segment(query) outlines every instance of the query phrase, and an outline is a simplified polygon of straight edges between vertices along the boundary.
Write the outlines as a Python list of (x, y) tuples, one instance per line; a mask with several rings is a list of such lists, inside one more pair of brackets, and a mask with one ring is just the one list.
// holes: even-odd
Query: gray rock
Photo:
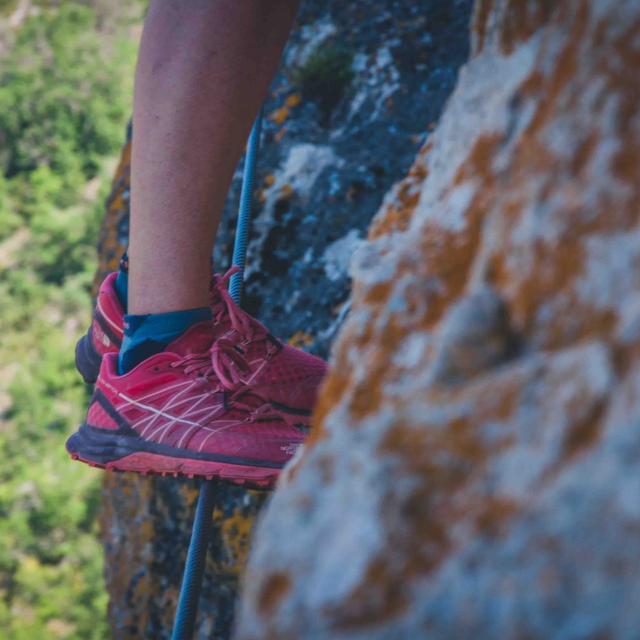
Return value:
[(247, 570), (236, 632), (238, 640), (285, 638), (332, 640), (444, 638), (530, 639), (640, 638), (640, 334), (638, 329), (640, 157), (638, 86), (640, 3), (634, 0), (553, 3), (542, 0), (478, 0), (472, 27), (473, 52), (436, 127), (405, 180), (386, 197), (367, 241), (354, 258), (352, 306), (332, 349), (332, 369), (316, 409), (316, 435), (286, 474), (259, 523)]

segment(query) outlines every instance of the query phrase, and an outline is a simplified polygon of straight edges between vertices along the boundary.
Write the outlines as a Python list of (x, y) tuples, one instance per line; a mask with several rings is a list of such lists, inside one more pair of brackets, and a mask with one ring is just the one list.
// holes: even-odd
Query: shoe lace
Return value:
[(169, 365), (173, 368), (183, 368), (185, 374), (197, 374), (197, 379), (208, 380), (215, 372), (211, 359), (211, 350), (201, 353), (190, 353), (183, 356)]
[[(212, 316), (214, 324), (218, 324), (228, 318), (231, 326), (246, 342), (266, 342), (267, 355), (278, 350), (279, 344), (269, 333), (264, 326), (247, 314), (243, 312), (233, 300), (228, 290), (228, 283), (232, 276), (240, 271), (239, 266), (233, 266), (223, 275), (214, 274), (211, 289), (211, 296)], [(214, 343), (211, 350), (211, 359), (214, 372), (223, 385), (228, 389), (234, 389), (241, 382), (241, 375), (251, 371), (245, 352), (235, 341), (223, 336)]]
[[(216, 348), (215, 343), (207, 352), (197, 353), (190, 353), (171, 363), (172, 368), (183, 368), (185, 374), (196, 374), (199, 379), (208, 380), (214, 375), (228, 388), (236, 386), (237, 375), (233, 375), (233, 370), (221, 360), (221, 352), (225, 353), (227, 358), (244, 372), (248, 367), (247, 363), (234, 348), (231, 341), (227, 340)], [(244, 315), (240, 313), (230, 296), (227, 289), (230, 278), (241, 269), (237, 266), (232, 266), (224, 275), (214, 274), (213, 281), (210, 289), (212, 312), (212, 319), (215, 324), (219, 323), (226, 317), (230, 318), (232, 326), (245, 334), (250, 332), (249, 323)]]
[(225, 404), (248, 414), (244, 421), (251, 422), (259, 422), (263, 421), (276, 422), (284, 422), (284, 419), (273, 408), (270, 403), (263, 398), (258, 394), (246, 388), (241, 388), (225, 396)]
[(259, 334), (266, 333), (264, 327), (254, 320), (247, 314), (242, 312), (238, 306), (233, 300), (228, 290), (228, 285), (232, 276), (240, 271), (240, 266), (234, 265), (224, 275), (214, 274), (210, 290), (212, 315), (214, 325), (223, 322), (225, 318), (228, 318), (232, 327), (237, 331), (247, 338), (251, 340), (255, 337), (260, 337)]
[(241, 374), (249, 373), (251, 369), (244, 354), (241, 349), (230, 340), (223, 337), (217, 340), (212, 347), (211, 352), (211, 363), (215, 374), (226, 389), (234, 389), (241, 381)]
[[(276, 412), (268, 401), (258, 394), (245, 387), (230, 389), (222, 385), (212, 385), (211, 393), (223, 391), (223, 400), (226, 407), (235, 409), (246, 414), (245, 422), (274, 421), (283, 422), (282, 417)], [(195, 373), (200, 381), (209, 383), (211, 377), (215, 372), (210, 351), (208, 352), (187, 354), (169, 365), (174, 368), (182, 367), (187, 375)]]

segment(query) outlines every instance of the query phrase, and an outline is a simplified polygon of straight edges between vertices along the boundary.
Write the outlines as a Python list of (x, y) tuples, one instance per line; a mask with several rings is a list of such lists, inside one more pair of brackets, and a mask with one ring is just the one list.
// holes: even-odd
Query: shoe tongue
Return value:
[(211, 348), (214, 338), (210, 320), (196, 323), (167, 346), (166, 350), (183, 356), (194, 353), (205, 353)]

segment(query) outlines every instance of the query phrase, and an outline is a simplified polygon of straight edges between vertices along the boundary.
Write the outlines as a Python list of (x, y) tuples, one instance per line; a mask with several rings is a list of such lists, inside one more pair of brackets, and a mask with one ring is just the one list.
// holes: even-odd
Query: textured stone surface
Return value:
[(472, 59), (461, 71), (456, 90), (408, 176), (387, 197), (353, 263), (354, 289), (351, 310), (333, 349), (333, 370), (320, 398), (314, 440), (289, 471), (259, 525), (245, 578), (237, 639), (536, 638), (637, 638), (640, 627), (640, 282), (640, 120), (638, 72), (640, 65), (640, 3), (635, 1), (551, 2), (544, 0), (482, 0), (476, 5), (472, 29)]
[[(248, 259), (246, 305), (277, 335), (289, 338), (295, 334), (312, 352), (325, 356), (346, 311), (350, 287), (347, 268), (352, 248), (366, 236), (366, 231), (386, 192), (406, 174), (430, 127), (433, 127), (455, 83), (458, 68), (467, 58), (471, 0), (422, 0), (364, 0), (353, 2), (303, 0), (298, 23), (285, 53), (284, 64), (274, 82), (265, 109), (263, 145), (259, 161), (258, 200)], [(332, 110), (311, 89), (327, 92), (321, 81), (333, 81), (304, 72), (318, 53), (343, 60), (351, 74)], [(216, 254), (218, 264), (228, 264), (235, 219), (235, 204), (228, 206)], [(239, 183), (234, 183), (229, 203), (236, 203)], [(307, 84), (299, 79), (311, 76)]]
[[(367, 1), (352, 3), (305, 1), (284, 61), (265, 107), (263, 146), (259, 163), (256, 216), (249, 259), (247, 305), (278, 335), (324, 356), (348, 308), (349, 281), (347, 267), (352, 251), (363, 242), (365, 231), (389, 187), (406, 173), (432, 122), (437, 118), (454, 85), (457, 69), (467, 56), (470, 0), (414, 2), (410, 0)], [(107, 585), (110, 596), (109, 618), (116, 639), (169, 638), (190, 529), (197, 486), (193, 482), (122, 475), (106, 475), (103, 496), (102, 528), (106, 551)], [(196, 638), (227, 638), (232, 621), (239, 577), (245, 562), (255, 516), (265, 501), (266, 494), (222, 486), (217, 494), (214, 525)], [(129, 148), (127, 144), (116, 176), (99, 242), (100, 266), (97, 281), (115, 267), (127, 241), (129, 206)], [(240, 180), (235, 177), (214, 257), (219, 270), (228, 267)], [(337, 95), (327, 92), (326, 77), (308, 72), (320, 50), (347, 67), (348, 80)]]

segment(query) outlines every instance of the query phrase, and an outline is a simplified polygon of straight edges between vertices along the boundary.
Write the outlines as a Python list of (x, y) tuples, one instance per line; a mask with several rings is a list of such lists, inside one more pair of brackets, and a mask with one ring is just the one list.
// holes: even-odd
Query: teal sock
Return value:
[(164, 350), (167, 345), (177, 338), (193, 325), (199, 322), (211, 320), (211, 311), (208, 307), (154, 314), (138, 315), (124, 315), (124, 336), (118, 359), (119, 375), (127, 373), (142, 361)]
[(118, 274), (116, 278), (115, 285), (116, 293), (125, 313), (127, 313), (128, 307), (128, 256), (126, 251), (121, 259)]

